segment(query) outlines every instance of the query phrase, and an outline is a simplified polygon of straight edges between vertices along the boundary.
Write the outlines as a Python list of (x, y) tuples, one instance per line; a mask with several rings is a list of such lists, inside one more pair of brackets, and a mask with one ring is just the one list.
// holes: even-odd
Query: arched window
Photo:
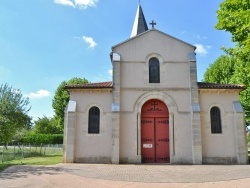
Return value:
[(151, 58), (149, 61), (149, 83), (160, 83), (160, 69), (159, 60), (156, 58)]
[(99, 134), (100, 120), (100, 112), (99, 108), (94, 106), (95, 107), (91, 107), (89, 111), (88, 127), (88, 133), (93, 134)]
[(220, 110), (219, 108), (215, 106), (216, 107), (212, 107), (210, 111), (211, 127), (211, 133), (222, 133), (221, 119), (221, 115)]

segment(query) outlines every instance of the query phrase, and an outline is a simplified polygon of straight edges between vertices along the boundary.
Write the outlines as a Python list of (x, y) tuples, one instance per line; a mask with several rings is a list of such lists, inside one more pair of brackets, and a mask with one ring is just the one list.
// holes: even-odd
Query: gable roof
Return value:
[(157, 32), (173, 39), (185, 44), (190, 46), (194, 48), (195, 50), (196, 48), (197, 47), (184, 41), (172, 36), (165, 33), (161, 31), (154, 28), (151, 29), (146, 31), (133, 37), (126, 40), (113, 46), (112, 45), (112, 50), (117, 47), (123, 44), (133, 40), (139, 37), (141, 37), (141, 36), (146, 34), (150, 32)]
[(134, 23), (131, 34), (131, 37), (133, 37), (148, 30), (148, 28), (146, 20), (143, 13), (141, 5), (139, 3), (137, 10), (137, 12), (135, 18)]

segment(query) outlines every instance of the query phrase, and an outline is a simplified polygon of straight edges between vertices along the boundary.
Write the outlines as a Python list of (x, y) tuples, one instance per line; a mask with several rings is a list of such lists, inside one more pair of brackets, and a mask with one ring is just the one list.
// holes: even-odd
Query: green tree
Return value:
[(57, 134), (62, 133), (62, 131), (61, 127), (58, 126), (54, 119), (55, 118), (51, 118), (44, 116), (41, 118), (37, 118), (39, 119), (34, 122), (33, 132), (37, 134)]
[(235, 67), (240, 63), (238, 60), (238, 59), (225, 55), (221, 55), (212, 65), (211, 63), (209, 67), (206, 71), (204, 75), (204, 81), (209, 82), (215, 83), (219, 83), (226, 84), (231, 83), (232, 75), (233, 75), (235, 71)]
[(220, 5), (220, 7), (217, 12), (217, 15), (218, 21), (215, 27), (220, 30), (224, 30), (231, 33), (232, 37), (232, 41), (236, 43), (236, 46), (233, 48), (224, 48), (224, 49), (227, 53), (231, 55), (235, 55), (242, 60), (250, 62), (250, 55), (249, 57), (250, 51), (250, 1), (248, 0), (224, 0)]
[(79, 78), (75, 77), (71, 79), (70, 80), (61, 82), (56, 91), (52, 102), (52, 106), (54, 110), (55, 114), (55, 123), (63, 129), (64, 119), (64, 112), (69, 100), (69, 96), (70, 97), (68, 93), (64, 88), (67, 84), (68, 85), (83, 84), (88, 83), (88, 80), (84, 78)]
[(237, 83), (242, 84), (246, 86), (246, 89), (241, 92), (240, 95), (240, 100), (244, 108), (246, 116), (246, 120), (249, 125), (250, 123), (250, 67), (249, 62), (241, 61), (241, 63), (238, 63), (236, 67), (235, 68), (235, 72), (232, 76), (231, 82), (233, 83)]
[(223, 55), (218, 58), (215, 62), (208, 67), (204, 75), (204, 77), (203, 81), (206, 82), (218, 83), (227, 84), (242, 84), (246, 86), (245, 90), (241, 91), (240, 96), (240, 101), (244, 108), (246, 116), (246, 120), (249, 125), (250, 121), (250, 71), (250, 67), (247, 62), (242, 61), (234, 57), (230, 56), (225, 56)]
[(16, 90), (6, 84), (2, 84), (0, 87), (0, 143), (6, 143), (12, 140), (15, 134), (24, 128), (26, 129), (31, 127), (31, 119), (27, 114), (30, 109), (29, 103), (29, 99), (24, 97), (22, 95), (20, 90)]

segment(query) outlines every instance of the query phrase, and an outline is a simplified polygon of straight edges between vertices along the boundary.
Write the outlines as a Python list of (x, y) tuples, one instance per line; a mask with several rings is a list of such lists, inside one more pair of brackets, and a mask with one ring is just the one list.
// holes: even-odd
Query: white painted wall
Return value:
[[(77, 111), (76, 115), (77, 121), (76, 120), (75, 143), (75, 161), (78, 162), (111, 163), (111, 158), (112, 142), (111, 144), (112, 136), (112, 132), (111, 111), (112, 97), (110, 91), (103, 91), (101, 90), (95, 91), (91, 91), (77, 92), (71, 93), (70, 99), (77, 101)], [(100, 110), (100, 134), (88, 134), (88, 110), (93, 106), (97, 106)]]
[[(225, 163), (227, 162), (232, 163), (237, 161), (237, 153), (236, 132), (234, 115), (233, 108), (233, 101), (238, 101), (239, 91), (235, 90), (211, 90), (207, 89), (205, 90), (200, 90), (201, 117), (202, 133), (202, 152), (204, 161), (209, 160), (206, 162), (212, 162)], [(222, 134), (212, 134), (211, 132), (210, 109), (214, 106), (219, 107), (221, 112), (222, 130)]]
[[(140, 118), (140, 110), (138, 111), (140, 104), (141, 106), (140, 100), (146, 93), (148, 96), (148, 100), (153, 99), (166, 100), (164, 104), (175, 106), (173, 111), (169, 110), (173, 117), (170, 131), (172, 131), (170, 136), (171, 158), (172, 162), (183, 163), (192, 163), (192, 145), (191, 104), (190, 81), (190, 69), (188, 59), (188, 54), (194, 52), (194, 47), (156, 30), (151, 30), (144, 34), (134, 38), (113, 48), (113, 52), (120, 54), (121, 58), (121, 98), (121, 113), (120, 136), (120, 161), (132, 163), (135, 161), (139, 162), (141, 145), (140, 142), (140, 121), (137, 119)], [(160, 83), (153, 84), (149, 82), (149, 77), (148, 62), (151, 57), (156, 57), (160, 63)], [(171, 102), (167, 102), (171, 97)], [(176, 129), (172, 129), (174, 125)]]

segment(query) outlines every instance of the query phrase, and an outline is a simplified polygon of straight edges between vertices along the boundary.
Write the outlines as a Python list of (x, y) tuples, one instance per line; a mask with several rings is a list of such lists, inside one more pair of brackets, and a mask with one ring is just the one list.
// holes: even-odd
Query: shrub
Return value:
[(38, 144), (62, 144), (63, 142), (63, 134), (38, 134), (30, 133), (26, 135), (21, 139), (22, 144), (23, 143)]

